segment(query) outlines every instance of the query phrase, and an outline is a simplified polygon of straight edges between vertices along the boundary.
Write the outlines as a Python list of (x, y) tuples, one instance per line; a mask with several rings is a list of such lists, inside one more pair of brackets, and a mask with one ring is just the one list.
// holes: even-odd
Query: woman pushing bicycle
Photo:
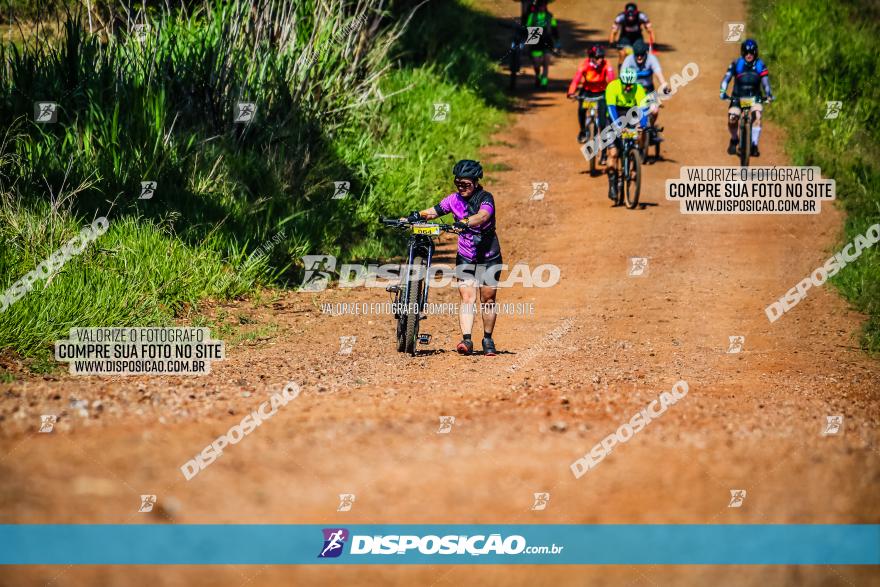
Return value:
[(453, 167), (454, 183), (457, 191), (448, 195), (436, 205), (421, 211), (413, 211), (405, 220), (412, 222), (434, 219), (451, 213), (455, 220), (454, 227), (459, 230), (456, 270), (461, 300), (459, 318), (463, 339), (455, 348), (460, 354), (468, 355), (473, 352), (472, 332), (478, 288), (479, 293), (484, 334), (482, 344), (485, 356), (493, 356), (497, 354), (492, 335), (496, 319), (495, 305), (498, 281), (502, 267), (501, 249), (495, 228), (495, 205), (493, 195), (485, 190), (479, 181), (483, 176), (483, 170), (479, 162), (471, 160), (461, 160)]

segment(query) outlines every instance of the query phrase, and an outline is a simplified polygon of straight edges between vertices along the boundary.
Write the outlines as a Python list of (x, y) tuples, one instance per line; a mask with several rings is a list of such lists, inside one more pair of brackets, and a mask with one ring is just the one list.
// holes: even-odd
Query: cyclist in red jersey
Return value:
[[(566, 95), (571, 98), (576, 96), (586, 98), (601, 98), (597, 106), (600, 131), (606, 127), (607, 121), (606, 113), (605, 90), (609, 82), (616, 78), (614, 68), (606, 61), (604, 49), (600, 45), (595, 45), (589, 49), (589, 56), (582, 62), (570, 84)], [(586, 109), (584, 105), (584, 100), (580, 99), (578, 110), (578, 119), (580, 130), (577, 138), (579, 143), (586, 143)], [(606, 159), (606, 152), (603, 148), (600, 163), (605, 165)]]

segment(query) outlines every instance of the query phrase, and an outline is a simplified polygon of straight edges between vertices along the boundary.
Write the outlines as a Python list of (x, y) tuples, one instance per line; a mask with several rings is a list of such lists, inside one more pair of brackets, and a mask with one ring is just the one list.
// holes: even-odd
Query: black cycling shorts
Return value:
[(503, 262), (501, 254), (491, 259), (475, 261), (468, 260), (459, 254), (456, 256), (456, 278), (463, 281), (468, 280), (472, 280), (477, 281), (478, 285), (483, 286), (483, 285), (497, 287), (500, 280)]

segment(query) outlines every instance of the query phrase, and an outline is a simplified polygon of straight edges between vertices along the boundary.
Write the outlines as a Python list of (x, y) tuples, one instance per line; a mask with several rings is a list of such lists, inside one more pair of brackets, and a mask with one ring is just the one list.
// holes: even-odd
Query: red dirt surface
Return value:
[[(383, 290), (334, 289), (318, 294), (289, 292), (212, 309), (213, 336), (227, 341), (227, 357), (206, 377), (28, 377), (0, 386), (0, 512), (4, 523), (756, 523), (878, 523), (880, 371), (856, 344), (861, 318), (830, 287), (814, 288), (796, 308), (771, 325), (763, 309), (826, 260), (839, 243), (842, 214), (829, 204), (816, 216), (682, 215), (664, 196), (664, 183), (686, 165), (735, 165), (726, 153), (725, 105), (717, 98), (717, 84), (738, 46), (722, 42), (723, 22), (745, 20), (741, 2), (672, 0), (644, 5), (666, 50), (658, 54), (667, 76), (696, 61), (701, 74), (669, 100), (661, 113), (666, 161), (644, 167), (643, 209), (610, 208), (604, 178), (590, 178), (576, 143), (576, 106), (563, 95), (589, 40), (603, 40), (622, 2), (558, 0), (552, 6), (562, 25), (564, 45), (581, 48), (552, 63), (550, 92), (521, 91), (524, 107), (481, 158), (512, 170), (488, 173), (485, 184), (496, 196), (499, 232), (506, 262), (553, 263), (562, 269), (561, 283), (552, 289), (501, 289), (498, 302), (534, 303), (532, 316), (501, 316), (495, 333), (500, 355), (460, 357), (453, 350), (459, 336), (455, 316), (433, 316), (422, 329), (435, 337), (415, 359), (394, 351), (392, 317), (322, 315), (321, 302), (386, 302)], [(0, 585), (433, 585), (880, 585), (877, 568), (730, 566), (458, 566), (229, 567), (7, 567), (0, 571)], [(189, 482), (179, 467), (288, 381), (299, 382), (303, 394)], [(690, 394), (579, 480), (568, 465), (681, 378), (689, 382)], [(763, 133), (761, 164), (786, 164), (779, 131), (769, 124)], [(649, 274), (638, 279), (627, 276), (628, 257), (649, 257)], [(822, 436), (826, 415), (844, 415), (842, 434)], [(500, 1), (486, 6), (501, 17), (518, 16), (518, 3)], [(53, 434), (37, 434), (41, 413), (61, 415)], [(154, 513), (137, 513), (141, 493), (159, 496)], [(543, 201), (529, 201), (532, 181), (551, 183)], [(336, 512), (340, 492), (357, 494), (352, 511)], [(532, 512), (533, 492), (551, 492), (548, 508)], [(339, 336), (357, 336), (351, 355), (338, 355)], [(728, 508), (731, 488), (748, 491), (742, 508)], [(743, 353), (727, 354), (730, 335), (746, 336)], [(437, 434), (440, 415), (457, 418), (450, 434)], [(456, 302), (455, 290), (434, 291), (433, 302)], [(547, 335), (563, 326), (558, 341)]]

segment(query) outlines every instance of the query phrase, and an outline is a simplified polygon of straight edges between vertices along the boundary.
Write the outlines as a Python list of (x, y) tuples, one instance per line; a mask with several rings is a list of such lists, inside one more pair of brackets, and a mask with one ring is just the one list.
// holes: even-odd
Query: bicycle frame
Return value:
[(737, 101), (740, 111), (737, 134), (739, 138), (740, 160), (741, 165), (748, 165), (751, 154), (751, 130), (753, 123), (753, 118), (754, 112), (750, 103), (743, 104), (741, 100), (746, 99), (753, 103), (759, 103), (761, 98), (755, 97), (749, 98), (739, 98)]
[[(435, 248), (433, 240), (430, 236), (419, 234), (411, 234), (408, 243), (408, 248), (407, 271), (401, 271), (398, 296), (403, 295), (403, 299), (408, 303), (413, 299), (410, 294), (409, 289), (410, 282), (409, 278), (409, 268), (413, 266), (414, 259), (418, 256), (423, 256), (426, 261), (425, 271), (428, 272), (430, 268)], [(422, 301), (421, 306), (418, 308), (419, 316), (427, 303), (429, 286), (430, 280), (426, 276), (424, 283), (424, 287), (420, 297)], [(415, 299), (419, 299), (418, 295)]]

